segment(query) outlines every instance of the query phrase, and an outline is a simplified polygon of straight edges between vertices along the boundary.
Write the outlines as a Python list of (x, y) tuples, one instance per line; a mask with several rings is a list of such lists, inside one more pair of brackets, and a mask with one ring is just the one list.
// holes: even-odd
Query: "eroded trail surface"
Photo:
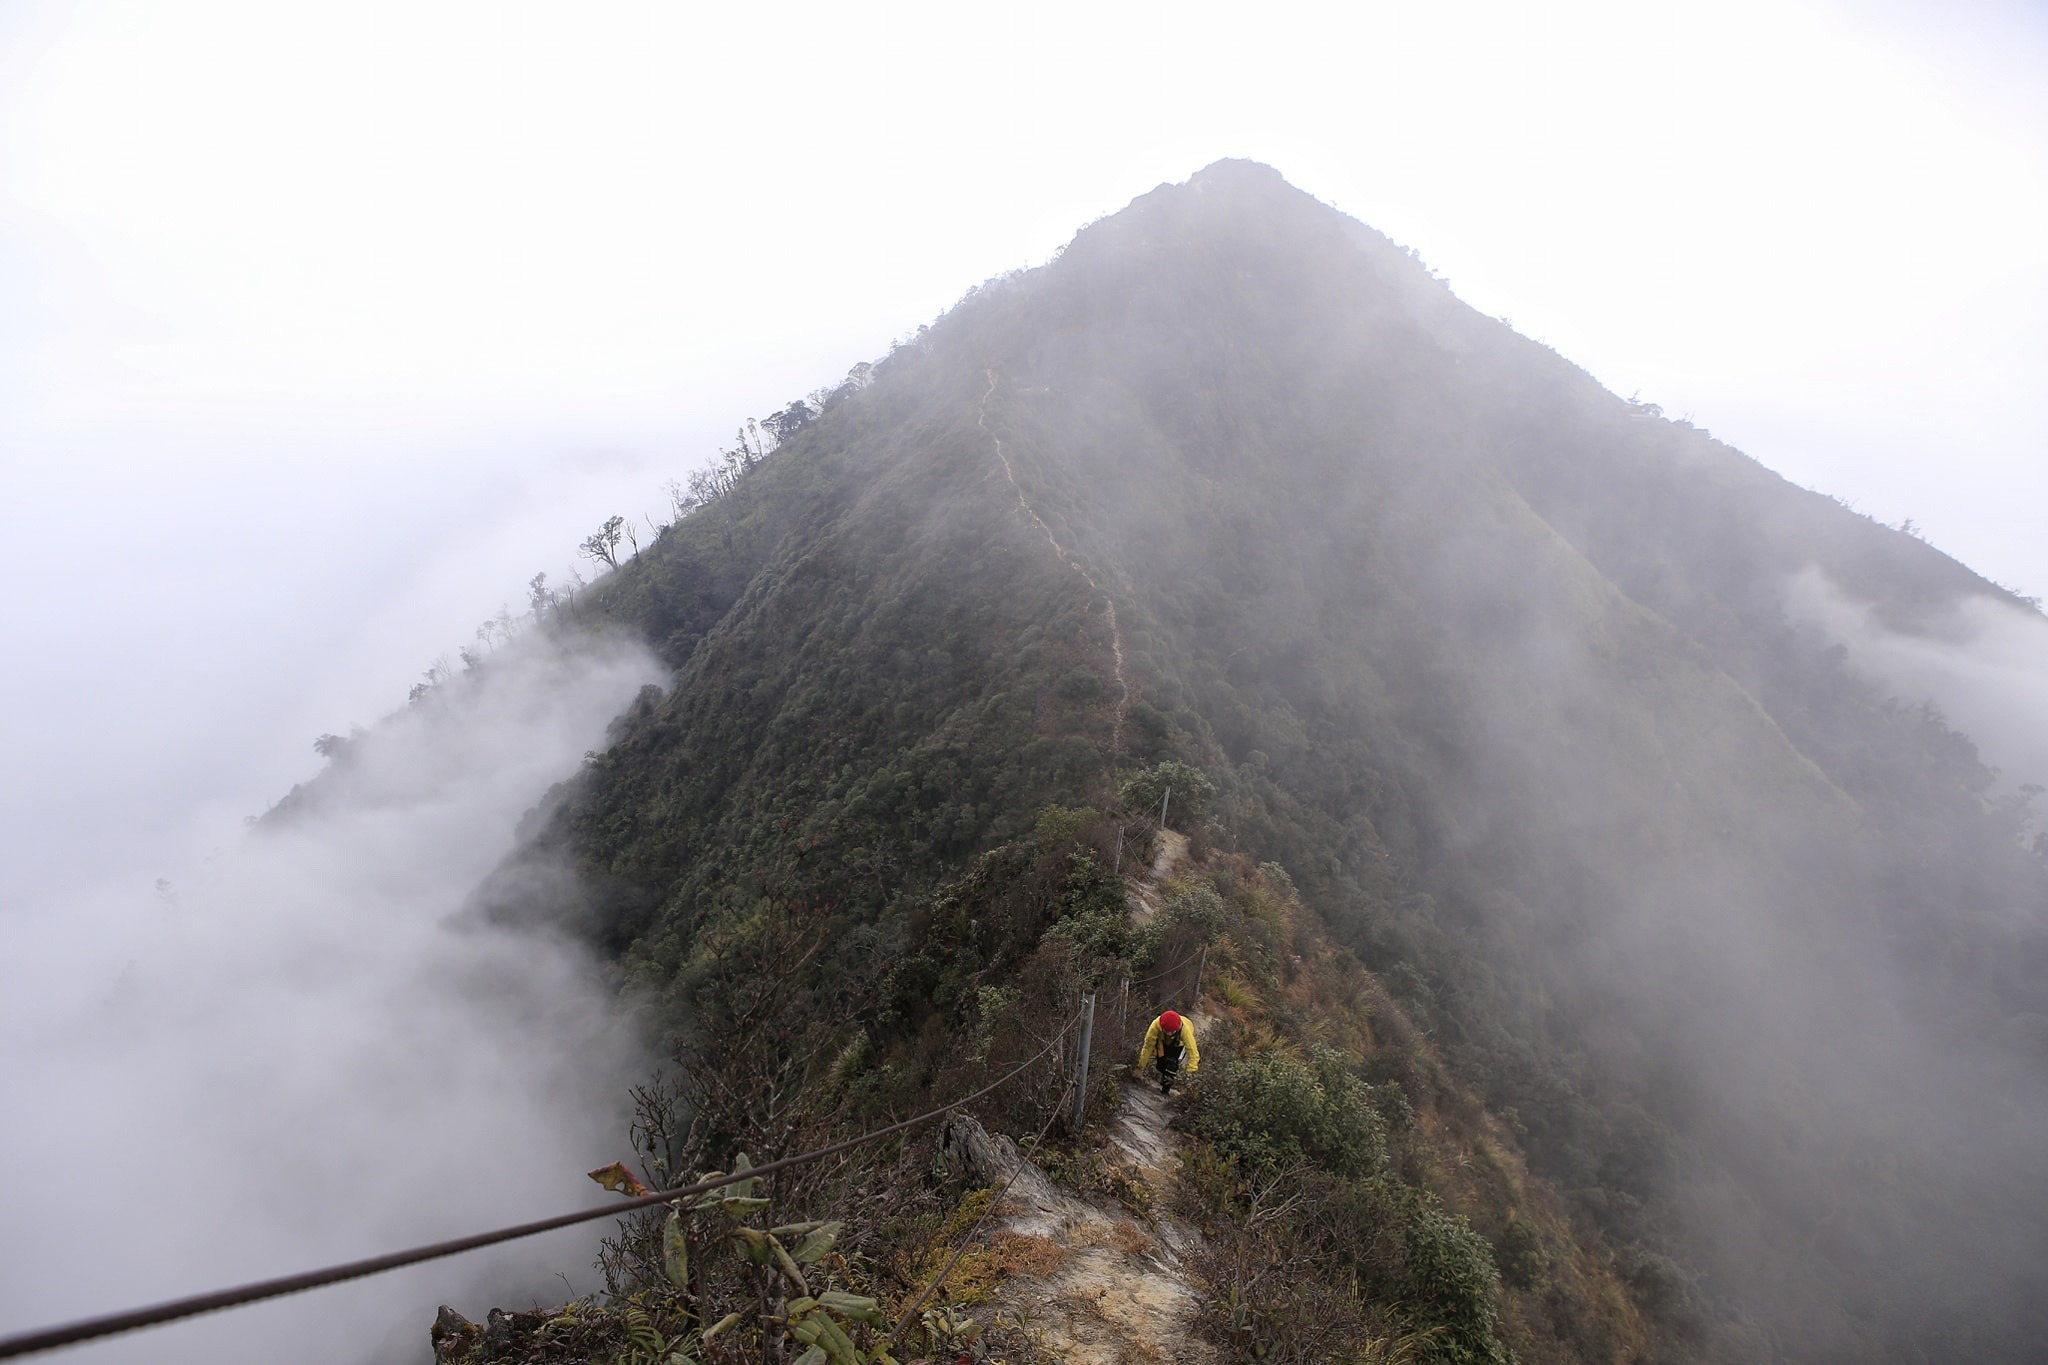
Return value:
[[(1220, 1362), (1221, 1356), (1194, 1331), (1201, 1300), (1185, 1263), (1199, 1243), (1199, 1233), (1164, 1210), (1176, 1174), (1177, 1140), (1168, 1128), (1169, 1101), (1154, 1089), (1126, 1082), (1113, 1130), (1111, 1182), (1128, 1193), (1124, 1199), (1086, 1198), (1058, 1188), (1029, 1164), (992, 1215), (990, 1241), (1008, 1264), (1020, 1268), (997, 1290), (996, 1305), (1006, 1319), (1021, 1326), (1048, 1358), (1077, 1365), (1129, 1365), (1133, 1362)], [(1023, 1158), (1006, 1139), (991, 1137), (965, 1119), (948, 1128), (948, 1147), (986, 1149), (963, 1160), (975, 1180), (993, 1184), (1006, 1179)]]
[(1133, 923), (1144, 923), (1163, 907), (1162, 885), (1188, 853), (1187, 837), (1162, 827), (1157, 835), (1154, 859), (1149, 869), (1141, 875), (1127, 879), (1126, 890), (1128, 908)]

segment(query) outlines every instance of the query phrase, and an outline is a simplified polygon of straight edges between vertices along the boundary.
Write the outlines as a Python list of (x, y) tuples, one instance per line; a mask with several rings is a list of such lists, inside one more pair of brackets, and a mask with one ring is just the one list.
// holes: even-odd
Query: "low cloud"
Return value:
[[(562, 940), (478, 924), (459, 915), (468, 892), (511, 849), (517, 819), (603, 739), (607, 721), (662, 670), (643, 650), (621, 646), (566, 651), (534, 635), (354, 742), (291, 815), (184, 869), (107, 870), (10, 913), (10, 950), (0, 957), (0, 1074), (9, 1116), (0, 1133), (0, 1334), (571, 1210), (595, 1197), (582, 1172), (622, 1154), (622, 1088), (644, 1061), (589, 957)], [(289, 1359), (313, 1362), (427, 1361), (426, 1328), (438, 1301), (468, 1310), (569, 1292), (555, 1271), (588, 1266), (600, 1225), (78, 1350), (78, 1362)]]
[(1817, 569), (1810, 569), (1790, 580), (1786, 595), (1788, 615), (1846, 649), (1849, 663), (1871, 682), (1909, 704), (1932, 704), (1952, 726), (1972, 739), (1985, 763), (1999, 770), (2008, 790), (2028, 783), (2048, 786), (2048, 619), (2036, 611), (1987, 597), (1965, 599), (1945, 621), (1941, 634), (1908, 634), (1887, 627), (1869, 606), (1846, 597)]

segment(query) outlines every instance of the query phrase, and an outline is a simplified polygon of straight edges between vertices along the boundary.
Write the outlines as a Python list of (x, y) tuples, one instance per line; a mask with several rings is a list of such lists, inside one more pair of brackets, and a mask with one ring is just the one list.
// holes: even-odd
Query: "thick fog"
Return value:
[[(604, 740), (607, 723), (660, 668), (641, 650), (619, 644), (566, 651), (534, 633), (350, 743), (291, 811), (177, 866), (98, 862), (29, 905), (11, 905), (0, 971), (0, 1087), (7, 1097), (0, 1156), (0, 1333), (30, 1328), (571, 1210), (599, 1197), (582, 1173), (623, 1153), (623, 1087), (642, 1073), (637, 1043), (591, 963), (572, 945), (463, 920), (465, 896), (511, 847), (518, 818)], [(594, 1285), (555, 1277), (589, 1265), (602, 1224), (81, 1350), (75, 1359), (201, 1362), (279, 1358), (338, 1364), (429, 1359), (425, 1334), (437, 1301), (453, 1300), (476, 1317), (492, 1304), (560, 1298)]]
[[(1865, 1332), (1902, 1351), (1979, 1332), (1994, 1359), (2039, 1327), (2041, 1190), (2048, 1189), (2048, 1026), (2023, 975), (2043, 959), (2041, 887), (2006, 872), (1972, 881), (1966, 852), (1910, 853), (1865, 837), (1870, 818), (1785, 746), (1775, 727), (1711, 671), (1667, 696), (1653, 669), (1613, 670), (1611, 642), (1564, 593), (1547, 602), (1493, 587), (1514, 570), (1461, 541), (1447, 573), (1480, 598), (1498, 591), (1518, 605), (1516, 626), (1457, 642), (1457, 658), (1495, 658), (1495, 682), (1477, 689), (1481, 788), (1469, 792), (1457, 853), (1470, 866), (1504, 868), (1497, 904), (1457, 905), (1456, 884), (1436, 890), (1451, 914), (1492, 915), (1507, 959), (1548, 997), (1542, 1018), (1566, 1022), (1574, 1052), (1501, 1061), (1503, 1096), (1554, 1122), (1573, 1107), (1546, 1103), (1563, 1085), (1618, 1078), (1599, 1120), (1608, 1131), (1552, 1127), (1535, 1135), (1556, 1180), (1653, 1193), (1650, 1217), (1616, 1199), (1599, 1207), (1639, 1286), (1676, 1320), (1712, 1304), (1716, 1335), (1676, 1353), (1723, 1360), (1842, 1359)], [(1811, 575), (1794, 585), (1787, 609), (1845, 647), (1854, 666), (1907, 705), (1931, 700), (2005, 773), (2006, 791), (2039, 775), (2048, 748), (2048, 621), (1989, 601), (1967, 606), (1934, 637), (1891, 632)], [(1633, 707), (1651, 707), (1656, 727), (1630, 733)], [(1643, 1259), (1642, 1247), (1671, 1248), (1682, 1267)], [(1902, 788), (1869, 799), (1920, 800)]]
[[(1514, 693), (1490, 703), (1493, 779), (1523, 769), (1557, 812), (1541, 814), (1497, 796), (1486, 809), (1499, 821), (1549, 823), (1555, 880), (1546, 886), (1541, 852), (1515, 865), (1566, 922), (1580, 903), (1605, 903), (1588, 932), (1556, 932), (1525, 947), (1568, 997), (1593, 1056), (1651, 1097), (1642, 1137), (1615, 1148), (1687, 1231), (1692, 1266), (1670, 1281), (1669, 1296), (1726, 1294), (1756, 1318), (1722, 1326), (1715, 1359), (1830, 1359), (1857, 1338), (1829, 1315), (1842, 1308), (1893, 1344), (1982, 1337), (1996, 1355), (2038, 1328), (2041, 1192), (2048, 1187), (2048, 1027), (2027, 976), (2044, 947), (2040, 884), (2006, 870), (1973, 882), (1964, 851), (1910, 853), (1852, 833), (1870, 820), (1819, 775), (1772, 755), (1774, 728), (1694, 691), (1686, 723), (1659, 739), (1678, 766), (1648, 814), (1627, 777), (1631, 742), (1571, 728), (1575, 704), (1607, 721), (1626, 712), (1631, 693), (1607, 680), (1603, 649), (1569, 610), (1533, 610), (1515, 658)], [(1932, 704), (2003, 773), (1997, 798), (2048, 772), (2048, 620), (1989, 598), (1964, 601), (1908, 635), (1808, 570), (1787, 586), (1787, 614), (1844, 648), (1853, 669), (1903, 705)], [(1528, 695), (1553, 708), (1532, 728)], [(1667, 1148), (1643, 1139), (1668, 1124)], [(1903, 789), (1865, 799), (1920, 799)], [(1642, 841), (1662, 821), (1670, 838)]]

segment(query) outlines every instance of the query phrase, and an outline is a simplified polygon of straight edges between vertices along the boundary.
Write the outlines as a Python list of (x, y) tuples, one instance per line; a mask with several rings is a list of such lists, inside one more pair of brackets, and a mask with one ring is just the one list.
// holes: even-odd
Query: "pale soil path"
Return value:
[(1161, 886), (1187, 855), (1188, 844), (1187, 837), (1162, 827), (1158, 832), (1154, 861), (1146, 872), (1127, 879), (1127, 902), (1133, 923), (1142, 923), (1151, 918), (1163, 905)]
[[(1176, 1167), (1177, 1141), (1168, 1129), (1169, 1101), (1152, 1088), (1125, 1083), (1109, 1152), (1119, 1183), (1142, 1193), (1148, 1206), (1143, 1212), (1106, 1199), (1087, 1199), (1054, 1186), (1036, 1167), (1027, 1167), (995, 1212), (989, 1241), (1008, 1264), (1035, 1268), (1009, 1277), (997, 1291), (995, 1305), (1005, 1320), (1017, 1324), (1049, 1358), (1071, 1365), (1133, 1365), (1137, 1362), (1186, 1362), (1190, 1365), (1220, 1365), (1221, 1355), (1192, 1331), (1202, 1303), (1184, 1262), (1200, 1241), (1199, 1233), (1164, 1210)], [(975, 1178), (991, 1182), (1021, 1159), (1014, 1146), (999, 1138), (986, 1140), (996, 1152), (975, 1164)]]

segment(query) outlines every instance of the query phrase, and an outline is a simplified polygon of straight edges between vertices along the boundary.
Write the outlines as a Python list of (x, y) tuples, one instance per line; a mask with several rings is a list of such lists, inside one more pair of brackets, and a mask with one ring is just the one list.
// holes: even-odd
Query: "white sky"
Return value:
[(19, 3), (0, 7), (0, 534), (14, 604), (5, 697), (10, 874), (54, 873), (114, 826), (126, 848), (199, 812), (215, 838), (312, 768), (311, 737), (372, 719), (540, 568), (560, 575), (578, 538), (609, 512), (657, 509), (661, 480), (697, 462), (735, 425), (872, 358), (988, 274), (1045, 259), (1079, 224), (1224, 155), (1251, 155), (1422, 253), (1466, 299), (1591, 369), (1887, 522), (1912, 516), (1938, 544), (2022, 591), (2048, 592), (2042, 431), (2048, 428), (2048, 22), (2040, 6), (1582, 5), (937, 5)]

